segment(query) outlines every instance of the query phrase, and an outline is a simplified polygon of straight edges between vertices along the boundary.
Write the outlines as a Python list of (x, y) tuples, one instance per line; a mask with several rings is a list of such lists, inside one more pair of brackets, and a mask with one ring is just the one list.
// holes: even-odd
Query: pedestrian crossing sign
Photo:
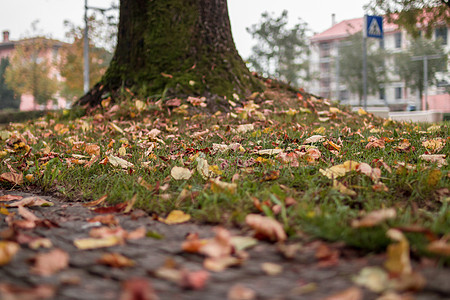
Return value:
[(365, 33), (365, 37), (377, 38), (382, 39), (383, 37), (383, 17), (381, 16), (370, 16), (366, 15), (365, 18), (365, 24), (364, 28)]

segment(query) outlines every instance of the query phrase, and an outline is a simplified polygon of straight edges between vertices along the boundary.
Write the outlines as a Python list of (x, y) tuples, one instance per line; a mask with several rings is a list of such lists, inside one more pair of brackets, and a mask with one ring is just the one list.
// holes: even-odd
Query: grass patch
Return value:
[[(364, 112), (352, 113), (349, 108), (306, 95), (302, 96), (272, 90), (254, 101), (244, 101), (243, 105), (231, 106), (229, 112), (208, 112), (185, 100), (177, 107), (167, 106), (159, 99), (141, 100), (126, 96), (117, 106), (104, 100), (103, 106), (83, 114), (78, 110), (67, 114), (51, 113), (37, 120), (6, 126), (1, 132), (1, 173), (15, 171), (26, 178), (21, 186), (5, 181), (0, 183), (4, 189), (34, 187), (77, 201), (91, 201), (107, 194), (110, 204), (128, 201), (136, 195), (136, 206), (152, 214), (165, 215), (173, 209), (180, 209), (192, 216), (195, 221), (242, 226), (248, 213), (258, 213), (275, 218), (282, 223), (290, 236), (294, 237), (300, 232), (333, 241), (343, 241), (350, 245), (372, 251), (382, 251), (390, 242), (385, 232), (390, 228), (404, 228), (416, 255), (428, 255), (426, 249), (430, 235), (439, 238), (450, 233), (449, 187), (450, 183), (448, 157), (438, 155), (450, 153), (449, 122), (434, 125), (430, 124), (401, 123), (380, 119)], [(371, 212), (394, 207), (397, 216), (367, 227), (357, 228), (351, 224)], [(175, 180), (170, 171), (176, 166), (189, 169), (193, 175), (187, 180)], [(344, 166), (348, 161), (355, 161), (359, 168), (341, 167), (340, 174), (329, 173), (332, 167)], [(218, 189), (213, 181), (217, 178), (222, 182), (235, 185), (234, 189)], [(209, 167), (202, 175), (198, 167), (201, 160), (206, 160)], [(112, 163), (113, 158), (120, 158), (126, 165)], [(413, 232), (407, 228), (421, 229)], [(437, 160), (430, 162), (430, 155)]]

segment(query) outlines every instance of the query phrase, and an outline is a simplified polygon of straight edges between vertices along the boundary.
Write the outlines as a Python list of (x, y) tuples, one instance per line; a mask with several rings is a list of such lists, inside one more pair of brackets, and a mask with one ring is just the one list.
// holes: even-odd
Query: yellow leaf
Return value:
[(360, 108), (358, 111), (358, 114), (361, 116), (369, 114), (364, 110), (364, 109)]
[(187, 214), (180, 210), (172, 210), (166, 218), (159, 218), (158, 220), (166, 224), (172, 225), (173, 224), (177, 224), (184, 223), (190, 220), (191, 216), (188, 214)]
[(428, 185), (433, 187), (437, 185), (440, 181), (442, 176), (442, 172), (441, 171), (437, 169), (433, 169), (429, 174), (427, 179), (427, 183)]
[(140, 112), (144, 110), (145, 108), (145, 104), (144, 102), (140, 100), (136, 100), (135, 102), (135, 106), (138, 111)]
[(281, 265), (273, 263), (266, 262), (261, 264), (261, 268), (264, 272), (265, 273), (270, 276), (274, 276), (279, 274), (282, 273), (283, 269), (283, 268)]
[(340, 113), (343, 112), (339, 109), (335, 107), (330, 107), (329, 111), (331, 112), (329, 113)]
[(336, 180), (333, 180), (333, 188), (338, 190), (341, 193), (345, 195), (352, 196), (356, 196), (357, 194), (356, 192), (348, 188), (343, 184), (340, 182)]
[(209, 171), (215, 174), (215, 175), (219, 175), (219, 176), (223, 174), (223, 170), (222, 172), (217, 165), (212, 165), (210, 166), (209, 167)]
[(0, 266), (2, 266), (8, 264), (17, 252), (19, 251), (20, 247), (18, 243), (7, 241), (0, 241)]
[(324, 170), (320, 168), (319, 172), (330, 179), (334, 179), (340, 177), (345, 176), (346, 173), (356, 170), (359, 165), (359, 163), (354, 161), (347, 161), (342, 164), (334, 166)]
[(319, 135), (323, 135), (327, 132), (326, 131), (325, 127), (320, 127), (316, 129), (312, 132)]
[(353, 280), (356, 284), (363, 286), (373, 292), (380, 293), (387, 289), (389, 286), (389, 277), (386, 271), (379, 267), (364, 267), (357, 276), (354, 277)]
[(410, 274), (412, 273), (412, 269), (410, 259), (410, 254), (409, 243), (405, 236), (404, 236), (402, 232), (396, 229), (389, 229), (387, 233), (388, 237), (398, 242), (388, 246), (387, 251), (387, 261), (385, 262), (385, 266), (387, 270), (395, 274), (401, 275)]
[(88, 238), (78, 239), (74, 241), (74, 245), (79, 249), (81, 250), (94, 249), (108, 247), (114, 246), (119, 244), (123, 242), (123, 239), (117, 236), (113, 235), (102, 238)]
[(211, 181), (211, 190), (216, 193), (227, 192), (233, 194), (236, 192), (237, 188), (237, 184), (235, 183), (228, 183), (220, 181), (220, 180), (221, 179), (217, 178)]
[(187, 180), (191, 178), (192, 174), (192, 173), (189, 169), (181, 167), (176, 166), (172, 168), (171, 172), (171, 176), (176, 180)]

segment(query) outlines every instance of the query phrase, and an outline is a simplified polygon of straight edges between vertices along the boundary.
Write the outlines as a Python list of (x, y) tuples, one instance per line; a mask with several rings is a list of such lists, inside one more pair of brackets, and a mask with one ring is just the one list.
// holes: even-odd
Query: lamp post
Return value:
[(109, 8), (104, 9), (104, 8), (93, 7), (89, 7), (88, 4), (87, 0), (85, 0), (85, 4), (84, 19), (85, 23), (84, 36), (84, 43), (83, 52), (84, 62), (83, 79), (84, 93), (86, 94), (89, 90), (90, 83), (89, 82), (89, 76), (90, 72), (89, 67), (89, 43), (88, 18), (88, 14), (87, 16), (88, 9), (91, 9), (99, 11), (103, 13), (110, 10), (117, 9), (117, 7), (113, 6)]
[(423, 60), (423, 79), (424, 93), (424, 97), (421, 99), (422, 103), (422, 110), (428, 110), (428, 60), (433, 59), (438, 59), (442, 57), (442, 55), (425, 55), (421, 56), (416, 56), (412, 57), (411, 61), (418, 61)]

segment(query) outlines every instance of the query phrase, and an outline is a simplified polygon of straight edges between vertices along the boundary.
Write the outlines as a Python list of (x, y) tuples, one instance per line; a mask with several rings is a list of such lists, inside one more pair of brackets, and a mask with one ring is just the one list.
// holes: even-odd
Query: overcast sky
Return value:
[[(311, 32), (322, 32), (331, 26), (331, 14), (335, 13), (337, 22), (347, 19), (362, 17), (364, 13), (363, 6), (371, 0), (228, 0), (229, 11), (234, 39), (239, 52), (244, 59), (250, 55), (253, 42), (250, 35), (246, 32), (246, 28), (259, 22), (261, 15), (264, 11), (273, 12), (278, 17), (284, 9), (288, 10), (289, 21), (294, 24), (300, 18), (309, 25)], [(0, 0), (0, 31), (10, 30), (10, 39), (16, 40), (30, 35), (32, 21), (39, 20), (39, 27), (44, 34), (48, 34), (57, 39), (65, 40), (63, 21), (67, 19), (80, 26), (83, 22), (84, 6), (84, 0)], [(88, 6), (108, 7), (112, 0), (88, 0)]]

